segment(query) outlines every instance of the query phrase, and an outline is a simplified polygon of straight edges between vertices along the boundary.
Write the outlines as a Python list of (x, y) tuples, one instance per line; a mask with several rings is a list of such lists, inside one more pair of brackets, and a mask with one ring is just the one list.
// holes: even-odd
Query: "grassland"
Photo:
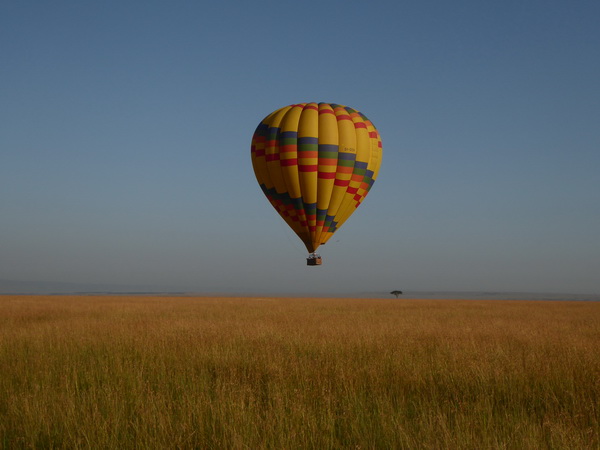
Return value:
[(600, 449), (600, 302), (453, 301), (449, 300), (269, 299), (58, 296), (50, 297), (0, 296), (0, 448), (442, 448), (575, 448)]

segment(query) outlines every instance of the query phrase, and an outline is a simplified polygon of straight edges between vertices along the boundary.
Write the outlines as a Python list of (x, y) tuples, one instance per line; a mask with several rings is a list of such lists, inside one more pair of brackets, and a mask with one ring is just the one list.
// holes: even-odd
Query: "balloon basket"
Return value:
[(322, 265), (322, 259), (320, 255), (313, 253), (309, 255), (309, 257), (307, 259), (307, 265), (309, 266), (313, 266)]

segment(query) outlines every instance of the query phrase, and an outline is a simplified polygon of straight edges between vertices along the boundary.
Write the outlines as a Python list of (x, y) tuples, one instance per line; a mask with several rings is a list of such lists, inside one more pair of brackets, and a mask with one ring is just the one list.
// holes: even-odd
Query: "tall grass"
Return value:
[(0, 447), (5, 448), (503, 448), (600, 448), (600, 303), (571, 302), (315, 299), (237, 299), (130, 297), (48, 297), (0, 296)]

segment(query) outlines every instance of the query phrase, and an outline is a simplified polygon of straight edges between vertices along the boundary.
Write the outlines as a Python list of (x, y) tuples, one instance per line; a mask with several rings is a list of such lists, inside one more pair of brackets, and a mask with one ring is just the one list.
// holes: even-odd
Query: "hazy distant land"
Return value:
[[(79, 283), (59, 282), (0, 280), (0, 295), (109, 295), (176, 295), (187, 296), (218, 295), (225, 296), (229, 295), (247, 297), (262, 295), (277, 297), (287, 296), (298, 297), (306, 296), (311, 297), (360, 298), (389, 298), (394, 297), (388, 292), (399, 287), (395, 285), (388, 290), (354, 292), (340, 291), (286, 293), (271, 291), (267, 288), (263, 289), (248, 289), (241, 291), (232, 290), (227, 292), (210, 288), (205, 290), (175, 286), (134, 285), (107, 283)], [(436, 298), (445, 299), (522, 300), (587, 301), (600, 301), (600, 294), (526, 292), (494, 291), (444, 291), (404, 290), (400, 298), (412, 298), (425, 299)]]

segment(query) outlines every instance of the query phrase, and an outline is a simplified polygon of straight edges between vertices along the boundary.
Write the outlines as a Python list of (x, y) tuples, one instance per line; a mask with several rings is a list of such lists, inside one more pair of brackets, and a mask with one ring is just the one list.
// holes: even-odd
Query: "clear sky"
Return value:
[[(600, 293), (600, 2), (594, 1), (312, 1), (5, 1), (0, 6), (0, 279), (138, 285), (213, 293), (336, 294), (414, 290), (471, 290)], [(306, 249), (269, 204), (257, 185), (250, 161), (250, 140), (259, 120), (280, 106), (309, 101), (340, 103), (362, 111), (379, 128), (384, 146), (380, 176), (362, 206), (321, 250), (324, 266), (305, 266)]]

